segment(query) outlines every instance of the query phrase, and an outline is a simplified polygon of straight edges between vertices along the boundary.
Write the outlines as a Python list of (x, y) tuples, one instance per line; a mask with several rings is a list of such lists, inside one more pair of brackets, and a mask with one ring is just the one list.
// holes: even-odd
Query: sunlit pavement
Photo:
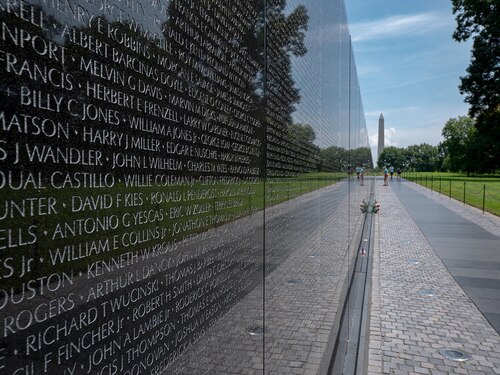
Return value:
[[(483, 216), (479, 210), (454, 207), (461, 204), (447, 199), (427, 197), (428, 193), (421, 193), (419, 188), (415, 190), (410, 182), (391, 182), (387, 188), (380, 179), (376, 187), (376, 198), (381, 202), (381, 209), (376, 218), (375, 225), (373, 280), (369, 349), (369, 374), (500, 374), (500, 335), (494, 330), (496, 305), (500, 305), (500, 290), (496, 295), (491, 290), (500, 279), (495, 263), (500, 262), (500, 239), (497, 232), (500, 227), (500, 220), (492, 215)], [(483, 292), (490, 291), (489, 304), (473, 301), (482, 285)], [(470, 245), (469, 240), (479, 234), (487, 239), (476, 247)], [(475, 289), (467, 287), (474, 282), (478, 284)]]

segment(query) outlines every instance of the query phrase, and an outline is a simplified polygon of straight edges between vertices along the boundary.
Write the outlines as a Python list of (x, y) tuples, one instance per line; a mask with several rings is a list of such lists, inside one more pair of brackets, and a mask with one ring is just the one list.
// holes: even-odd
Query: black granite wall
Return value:
[[(285, 372), (293, 357), (304, 371), (320, 367), (316, 360), (293, 354), (322, 341), (318, 334), (334, 335), (334, 321), (346, 287), (346, 276), (362, 218), (357, 205), (369, 193), (348, 177), (355, 165), (371, 163), (361, 98), (342, 1), (219, 0), (0, 0), (0, 373), (20, 375), (43, 374), (82, 374), (259, 373), (265, 368)], [(316, 302), (331, 294), (324, 316), (317, 311), (315, 327), (305, 327)]]

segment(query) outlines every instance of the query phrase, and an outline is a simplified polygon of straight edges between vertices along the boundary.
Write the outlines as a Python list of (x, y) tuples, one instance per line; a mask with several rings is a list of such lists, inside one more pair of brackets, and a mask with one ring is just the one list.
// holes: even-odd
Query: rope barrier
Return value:
[(500, 203), (500, 199), (497, 199), (499, 198), (495, 196), (488, 192), (487, 188), (486, 190), (486, 195), (490, 198), (496, 201), (499, 201)]
[(486, 184), (479, 190), (471, 190), (470, 187), (472, 181), (448, 178), (440, 176), (416, 175), (408, 176), (407, 179), (419, 185), (433, 190), (451, 198), (453, 197), (458, 200), (463, 202), (465, 204), (471, 204), (473, 202), (467, 202), (469, 196), (482, 196), (482, 203), (474, 204), (477, 208), (482, 208), (484, 214), (485, 208), (489, 206), (487, 202), (495, 201), (500, 203), (500, 198), (491, 194), (488, 190)]
[(483, 193), (483, 189), (482, 189), (477, 192), (473, 192), (468, 189), (467, 188), (467, 192), (473, 195), (478, 195)]

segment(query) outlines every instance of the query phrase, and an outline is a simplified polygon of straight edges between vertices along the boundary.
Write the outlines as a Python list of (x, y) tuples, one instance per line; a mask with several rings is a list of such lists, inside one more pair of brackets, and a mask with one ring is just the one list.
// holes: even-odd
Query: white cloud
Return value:
[[(398, 146), (398, 142), (395, 138), (397, 132), (395, 128), (391, 127), (387, 129), (384, 129), (384, 145), (385, 147), (390, 146)], [(371, 147), (378, 147), (378, 133), (376, 133), (369, 136), (369, 142)]]
[(396, 129), (393, 127), (384, 130), (384, 146), (396, 146), (399, 144), (398, 143), (394, 138), (396, 134)]
[(411, 34), (421, 34), (433, 32), (454, 22), (452, 17), (434, 12), (424, 13), (409, 15), (396, 15), (373, 21), (356, 23), (352, 24), (350, 28), (353, 42), (357, 42), (378, 39), (382, 39)]

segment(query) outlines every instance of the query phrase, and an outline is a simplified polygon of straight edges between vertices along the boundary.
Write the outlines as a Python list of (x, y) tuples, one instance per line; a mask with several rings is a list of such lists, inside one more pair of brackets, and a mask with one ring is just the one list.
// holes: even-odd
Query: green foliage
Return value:
[(304, 42), (305, 40), (305, 31), (307, 31), (309, 16), (306, 7), (303, 5), (299, 5), (286, 19), (288, 30), (292, 30), (289, 36), (288, 50), (296, 56), (302, 56), (307, 53), (307, 49)]
[(407, 150), (403, 148), (400, 148), (392, 146), (384, 147), (384, 150), (380, 156), (377, 165), (379, 168), (383, 169), (385, 165), (392, 165), (396, 168), (403, 168), (407, 163)]
[[(268, 54), (265, 58), (267, 63), (265, 76), (266, 84), (265, 96), (267, 100), (267, 107), (271, 102), (275, 103), (272, 112), (279, 113), (282, 123), (274, 125), (283, 130), (283, 125), (289, 125), (293, 123), (291, 114), (296, 110), (294, 105), (300, 101), (300, 93), (293, 80), (291, 59), (292, 55), (298, 57), (303, 56), (308, 52), (305, 43), (305, 32), (308, 27), (309, 16), (305, 7), (301, 4), (287, 16), (285, 12), (286, 1), (280, 0), (271, 0), (266, 2), (265, 27), (265, 34)], [(268, 112), (267, 123), (272, 122)]]
[(500, 2), (496, 0), (452, 0), (453, 6), (453, 13), (456, 14), (457, 28), (453, 35), (454, 39), (461, 42), (472, 38), (473, 42), (471, 63), (467, 69), (467, 75), (461, 78), (460, 92), (466, 95), (465, 101), (470, 104), (469, 114), (477, 120), (476, 125), (477, 133), (469, 150), (471, 159), (476, 159), (474, 169), (481, 172), (494, 171), (500, 167), (500, 35)]
[(474, 149), (473, 150), (476, 162), (476, 171), (482, 173), (493, 173), (500, 168), (500, 106), (496, 110), (483, 113), (478, 118), (476, 126), (477, 128), (477, 132), (475, 141), (473, 145)]
[(443, 158), (442, 154), (439, 151), (438, 147), (423, 143), (424, 144), (410, 146), (407, 148), (410, 159), (410, 167), (417, 171), (436, 171), (441, 169)]
[(419, 145), (413, 145), (406, 148), (399, 148), (391, 146), (385, 148), (379, 158), (377, 165), (382, 168), (386, 165), (392, 165), (395, 169), (400, 168), (403, 170), (428, 171), (435, 171), (441, 168), (443, 158), (438, 147), (423, 143)]
[(444, 169), (454, 172), (462, 171), (466, 172), (470, 172), (474, 171), (474, 164), (475, 160), (473, 153), (477, 130), (475, 126), (475, 120), (471, 118), (463, 116), (459, 116), (461, 117), (449, 119), (446, 123), (442, 131), (442, 135), (444, 139), (440, 146), (445, 157), (444, 164)]
[(353, 167), (360, 166), (368, 167), (372, 167), (373, 164), (372, 159), (371, 152), (370, 148), (366, 147), (359, 147), (361, 148), (352, 149), (350, 152), (350, 163)]
[(465, 41), (473, 37), (472, 60), (467, 70), (468, 75), (462, 78), (462, 83), (460, 87), (460, 91), (467, 94), (466, 101), (471, 104), (470, 113), (473, 117), (486, 111), (498, 109), (500, 102), (500, 3), (496, 0), (452, 0), (453, 6), (453, 13), (456, 14), (457, 28), (453, 35), (454, 39), (458, 41)]
[(444, 141), (440, 144), (440, 148), (445, 157), (443, 164), (443, 169), (455, 172), (461, 171), (469, 173), (492, 173), (500, 167), (500, 130), (498, 126), (500, 122), (500, 110), (482, 114), (478, 120), (467, 117), (451, 118), (445, 125), (442, 131)]
[(316, 135), (311, 125), (307, 124), (295, 123), (296, 124), (291, 124), (288, 129), (290, 135), (291, 135), (296, 138), (298, 138), (307, 143), (313, 144), (314, 140), (316, 139)]
[(320, 151), (321, 161), (321, 170), (324, 171), (335, 172), (346, 171), (349, 165), (353, 168), (360, 166), (372, 168), (372, 158), (370, 149), (367, 147), (362, 147), (350, 150), (340, 147), (332, 146)]
[(289, 157), (295, 159), (296, 165), (301, 165), (303, 171), (307, 171), (310, 172), (319, 170), (320, 160), (320, 150), (318, 146), (313, 143), (316, 138), (316, 135), (311, 125), (307, 124), (296, 123), (290, 125), (288, 128), (288, 143), (286, 146)]
[(349, 157), (348, 152), (345, 148), (334, 146), (332, 146), (325, 149), (322, 149), (320, 153), (321, 159), (321, 171), (345, 171), (349, 162)]

